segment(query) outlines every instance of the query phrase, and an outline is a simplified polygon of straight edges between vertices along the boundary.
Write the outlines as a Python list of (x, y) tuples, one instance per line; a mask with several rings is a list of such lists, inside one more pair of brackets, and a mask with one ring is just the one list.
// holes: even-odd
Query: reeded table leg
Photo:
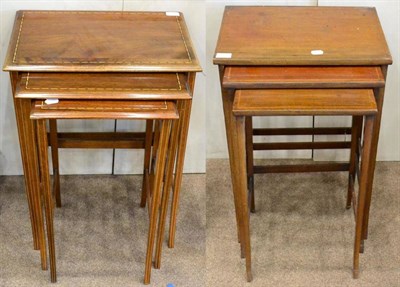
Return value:
[(36, 144), (35, 129), (34, 124), (30, 119), (30, 115), (31, 101), (28, 99), (18, 99), (14, 98), (14, 104), (17, 122), (21, 153), (23, 166), (26, 192), (28, 201), (28, 205), (30, 213), (32, 230), (33, 235), (34, 249), (40, 250), (41, 264), (43, 270), (47, 270), (47, 261), (44, 225), (42, 213), (42, 208), (40, 202), (40, 184)]
[[(173, 174), (174, 168), (177, 149), (177, 145), (179, 134), (180, 127), (178, 121), (174, 121), (172, 124), (172, 129), (169, 144), (168, 146), (167, 161), (165, 176), (162, 194), (161, 209), (158, 226), (156, 246), (155, 255), (154, 266), (156, 269), (160, 269), (161, 254), (162, 250), (162, 246), (164, 238), (165, 225), (167, 213), (169, 196), (170, 191), (173, 178)], [(180, 105), (182, 102), (178, 103), (178, 110)]]
[(146, 199), (148, 191), (148, 179), (150, 166), (151, 156), (151, 152), (153, 137), (153, 120), (146, 120), (145, 144), (144, 159), (143, 181), (142, 182), (142, 193), (141, 198), (140, 207), (145, 207), (146, 203)]
[(29, 169), (28, 160), (29, 154), (26, 154), (27, 149), (25, 143), (27, 140), (27, 136), (25, 136), (25, 128), (30, 127), (27, 121), (30, 121), (29, 114), (27, 118), (23, 111), (23, 106), (21, 103), (22, 99), (15, 99), (16, 88), (18, 81), (18, 72), (10, 72), (10, 79), (14, 102), (14, 107), (16, 116), (16, 120), (20, 145), (20, 148), (23, 166), (24, 171), (25, 187), (27, 197), (31, 223), (34, 248), (36, 250), (40, 249), (38, 233), (38, 228), (36, 222), (36, 216), (34, 206), (34, 200), (33, 189), (32, 185), (33, 181), (28, 180), (30, 174), (28, 174)]
[(50, 186), (50, 179), (48, 159), (48, 144), (46, 128), (46, 120), (37, 120), (37, 135), (38, 141), (39, 159), (41, 179), (41, 185), (42, 197), (44, 202), (45, 210), (46, 224), (46, 228), (48, 240), (49, 250), (50, 266), (50, 270), (51, 282), (57, 282), (56, 271), (55, 243), (54, 234), (53, 218), (54, 214), (54, 205), (51, 191)]
[(53, 176), (54, 181), (53, 186), (53, 192), (55, 196), (56, 202), (56, 206), (58, 207), (62, 207), (60, 190), (59, 171), (58, 149), (58, 137), (57, 124), (57, 120), (53, 119), (51, 119), (50, 121), (49, 119), (50, 135), (50, 142), (52, 158)]
[[(175, 175), (173, 187), (173, 193), (172, 198), (170, 220), (169, 233), (169, 237), (168, 244), (169, 248), (173, 248), (175, 240), (176, 224), (179, 198), (182, 180), (184, 162), (187, 140), (190, 119), (192, 100), (182, 100), (179, 106), (183, 107), (179, 111), (179, 137), (177, 145), (176, 165), (175, 170)], [(194, 91), (195, 79), (195, 73), (188, 73), (188, 82), (189, 92), (193, 95)]]
[(150, 284), (151, 269), (153, 254), (153, 250), (156, 232), (157, 218), (159, 207), (161, 192), (162, 183), (164, 175), (164, 171), (166, 158), (166, 154), (171, 125), (171, 120), (163, 120), (161, 124), (161, 128), (159, 146), (156, 163), (153, 190), (151, 206), (147, 248), (146, 257), (144, 280), (144, 284)]
[(180, 192), (182, 180), (184, 160), (186, 147), (188, 130), (189, 126), (190, 115), (192, 100), (183, 100), (182, 103), (183, 109), (179, 110), (180, 132), (177, 147), (176, 165), (175, 170), (175, 175), (173, 187), (173, 193), (172, 197), (171, 210), (169, 232), (169, 238), (168, 245), (170, 249), (174, 247), (176, 227), (177, 214), (179, 199)]

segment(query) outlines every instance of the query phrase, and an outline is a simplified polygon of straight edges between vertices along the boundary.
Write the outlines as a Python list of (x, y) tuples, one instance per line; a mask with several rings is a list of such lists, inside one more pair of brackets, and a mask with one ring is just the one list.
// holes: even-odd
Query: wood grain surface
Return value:
[(373, 91), (369, 89), (285, 89), (275, 90), (236, 90), (233, 108), (234, 115), (262, 116), (271, 115), (275, 116), (282, 115), (359, 115), (374, 114), (377, 112), (377, 108), (374, 96)]
[[(225, 65), (376, 65), (391, 64), (392, 60), (375, 8), (351, 7), (275, 7), (261, 6), (257, 7), (227, 6), (225, 10), (215, 53), (232, 53), (232, 58), (220, 58), (214, 55), (214, 63)], [(323, 50), (323, 55), (311, 55), (314, 50)]]
[(16, 17), (4, 69), (8, 71), (103, 71), (201, 71), (200, 67), (193, 48), (183, 16), (169, 16), (164, 12), (113, 12), (79, 11), (18, 11)]
[(46, 99), (50, 98), (69, 99), (109, 99), (144, 100), (168, 100), (191, 99), (191, 96), (186, 88), (187, 75), (180, 73), (42, 73), (22, 73), (21, 80), (17, 87), (16, 98), (25, 98)]
[(30, 118), (33, 119), (178, 119), (178, 114), (175, 103), (168, 101), (92, 101), (82, 101), (64, 100), (54, 104), (47, 104), (43, 101), (40, 100), (33, 103)]
[(230, 66), (225, 69), (223, 81), (223, 86), (227, 88), (244, 89), (258, 88), (262, 89), (273, 88), (365, 88), (384, 87), (385, 81), (380, 66), (351, 66), (341, 67), (337, 66), (323, 67), (308, 67), (304, 66), (286, 67), (248, 67)]

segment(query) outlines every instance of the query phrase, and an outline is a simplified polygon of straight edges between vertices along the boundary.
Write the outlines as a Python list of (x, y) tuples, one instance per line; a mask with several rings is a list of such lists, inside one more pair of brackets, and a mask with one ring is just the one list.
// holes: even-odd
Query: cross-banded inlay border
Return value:
[[(188, 59), (187, 61), (128, 61), (130, 60), (124, 61), (107, 62), (105, 61), (46, 61), (44, 60), (39, 63), (50, 64), (112, 64), (183, 64), (181, 63), (188, 64), (192, 63), (192, 58), (189, 51), (188, 46), (186, 42), (180, 22), (180, 16), (175, 16), (182, 40), (183, 44), (185, 48)], [(24, 21), (25, 13), (48, 14), (52, 14), (56, 13), (63, 14), (109, 14), (113, 13), (130, 14), (134, 14), (138, 15), (143, 14), (157, 14), (153, 12), (102, 12), (98, 11), (94, 12), (90, 11), (30, 11), (28, 12), (23, 12), (19, 28), (17, 39), (13, 56), (13, 63), (16, 63), (16, 60)], [(165, 17), (171, 17), (170, 15)]]
[(156, 107), (153, 105), (143, 105), (137, 108), (129, 107), (84, 107), (80, 106), (74, 107), (61, 107), (57, 104), (51, 105), (46, 104), (45, 101), (41, 101), (40, 109), (45, 110), (75, 110), (96, 111), (127, 111), (154, 110), (164, 110), (168, 109), (167, 103), (168, 102), (164, 101), (161, 107)]
[(182, 88), (178, 73), (174, 73), (176, 74), (177, 85), (177, 88), (85, 88), (67, 87), (63, 88), (51, 87), (43, 87), (37, 88), (33, 87), (29, 87), (30, 74), (28, 71), (27, 76), (25, 82), (25, 89), (28, 90), (45, 90), (58, 91), (62, 90), (71, 91), (180, 91), (183, 89)]

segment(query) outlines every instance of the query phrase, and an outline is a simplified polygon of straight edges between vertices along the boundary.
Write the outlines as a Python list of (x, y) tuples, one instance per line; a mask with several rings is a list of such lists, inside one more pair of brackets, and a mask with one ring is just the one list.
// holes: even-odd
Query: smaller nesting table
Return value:
[[(172, 121), (178, 119), (178, 113), (174, 102), (160, 101), (84, 101), (64, 100), (57, 103), (51, 104), (46, 104), (45, 101), (36, 101), (32, 104), (31, 113), (31, 119), (35, 121), (37, 131), (36, 135), (38, 142), (39, 166), (41, 181), (41, 196), (39, 196), (39, 202), (44, 201), (48, 247), (50, 262), (50, 267), (51, 281), (56, 283), (56, 262), (54, 232), (53, 222), (54, 206), (50, 189), (50, 179), (48, 159), (48, 142), (46, 124), (47, 120), (64, 119), (117, 119), (140, 120), (160, 120), (160, 129), (157, 144), (157, 148), (152, 149), (153, 156), (158, 159), (153, 163), (149, 191), (148, 195), (149, 225), (145, 270), (145, 277), (144, 282), (149, 284), (153, 250), (155, 239), (157, 220), (159, 214), (162, 185), (167, 154), (170, 156), (168, 161), (171, 161), (171, 152), (175, 147), (169, 144)], [(159, 237), (163, 237), (163, 230), (159, 230)], [(171, 174), (171, 172), (167, 170), (167, 173)], [(160, 218), (160, 220), (165, 220), (165, 218)]]
[[(354, 248), (353, 275), (356, 279), (359, 274), (359, 256), (360, 252), (366, 188), (368, 173), (371, 167), (371, 146), (373, 126), (377, 108), (372, 90), (360, 89), (339, 89), (289, 90), (236, 90), (233, 108), (233, 124), (236, 128), (233, 142), (236, 168), (234, 176), (237, 186), (237, 197), (239, 213), (240, 240), (246, 261), (247, 280), (252, 281), (249, 224), (247, 190), (245, 143), (246, 136), (245, 127), (245, 116), (276, 116), (289, 115), (293, 116), (310, 115), (338, 115), (365, 116), (365, 125), (362, 144), (363, 148), (361, 165), (359, 194), (355, 201), (354, 208), (356, 216), (356, 230)], [(356, 153), (354, 148), (351, 153)]]

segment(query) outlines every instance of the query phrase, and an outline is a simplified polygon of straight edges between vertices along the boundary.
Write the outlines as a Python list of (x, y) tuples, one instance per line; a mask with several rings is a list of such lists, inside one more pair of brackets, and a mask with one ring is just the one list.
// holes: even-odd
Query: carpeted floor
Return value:
[(274, 174), (255, 175), (256, 213), (251, 215), (251, 238), (253, 283), (245, 283), (245, 260), (241, 259), (237, 239), (233, 200), (229, 172), (229, 162), (225, 160), (209, 160), (207, 167), (207, 213), (206, 244), (207, 286), (294, 286), (298, 287), (337, 286), (377, 286), (393, 287), (400, 286), (400, 163), (387, 163), (379, 162), (377, 166), (370, 218), (370, 227), (369, 238), (366, 242), (365, 251), (360, 258), (360, 278), (356, 280), (352, 279), (352, 259), (354, 236), (354, 218), (352, 210), (345, 210), (347, 177), (346, 173)]
[[(49, 272), (40, 270), (39, 252), (33, 250), (31, 231), (26, 199), (23, 187), (23, 178), (19, 176), (0, 177), (0, 286), (108, 286), (143, 286), (143, 280), (148, 221), (147, 209), (139, 208), (141, 181), (141, 176), (62, 176), (61, 181), (63, 208), (55, 210), (56, 251), (58, 283), (50, 284)], [(165, 286), (169, 283), (179, 286), (205, 286), (205, 175), (184, 175), (178, 219), (175, 248), (170, 250), (164, 243), (161, 270), (152, 269), (151, 286)]]
[[(347, 178), (346, 173), (327, 173), (255, 175), (256, 213), (251, 215), (251, 235), (254, 282), (246, 284), (244, 260), (240, 258), (237, 240), (228, 160), (208, 160), (207, 175), (184, 175), (175, 249), (169, 249), (164, 245), (161, 270), (152, 270), (152, 286), (166, 286), (169, 282), (179, 286), (227, 286), (311, 286), (375, 286), (400, 287), (400, 163), (378, 163), (371, 210), (370, 233), (360, 260), (361, 268), (360, 279), (354, 280), (351, 273), (354, 230), (353, 211), (344, 209)], [(62, 176), (62, 192), (63, 208), (56, 210), (55, 223), (58, 281), (55, 285), (50, 283), (48, 272), (40, 270), (39, 252), (32, 249), (30, 225), (22, 177), (0, 177), (0, 286), (142, 286), (148, 218), (145, 210), (138, 207), (140, 195), (141, 176)]]

